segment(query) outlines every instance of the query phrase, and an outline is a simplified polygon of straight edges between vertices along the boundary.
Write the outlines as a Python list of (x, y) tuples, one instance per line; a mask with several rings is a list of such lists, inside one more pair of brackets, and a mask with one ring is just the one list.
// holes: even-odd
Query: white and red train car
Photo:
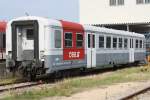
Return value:
[(6, 46), (5, 41), (6, 41), (5, 37), (7, 36), (5, 36), (6, 30), (6, 24), (8, 24), (4, 21), (0, 21), (0, 60), (5, 60), (6, 56), (5, 55), (5, 50)]
[(83, 25), (76, 23), (60, 20), (53, 20), (51, 19), (32, 16), (25, 16), (27, 17), (22, 17), (11, 20), (7, 25), (6, 40), (6, 52), (7, 60), (6, 67), (8, 68), (18, 66), (29, 71), (30, 76), (34, 77), (37, 75), (42, 75), (60, 72), (70, 69), (96, 69), (94, 68), (101, 69), (106, 67), (109, 65), (125, 64), (143, 61), (145, 60), (145, 52), (144, 43), (145, 39), (144, 35), (125, 31), (110, 29), (98, 27), (90, 26)]

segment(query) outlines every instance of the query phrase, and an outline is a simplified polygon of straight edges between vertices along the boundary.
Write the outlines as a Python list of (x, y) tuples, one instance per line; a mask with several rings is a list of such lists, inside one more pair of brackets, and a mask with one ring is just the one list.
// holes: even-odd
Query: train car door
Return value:
[(17, 39), (18, 37), (17, 42), (17, 47), (18, 45), (17, 49), (18, 53), (17, 51), (17, 59), (20, 60), (32, 60), (34, 57), (34, 39), (33, 28), (32, 27), (28, 28), (27, 26), (27, 28), (23, 27), (18, 27), (17, 30)]
[(132, 62), (130, 63), (134, 62), (134, 43), (133, 39), (130, 39), (130, 43), (129, 56), (129, 62)]
[(88, 42), (87, 47), (87, 68), (97, 67), (96, 66), (96, 55), (95, 42), (95, 34), (93, 33), (88, 33), (87, 36), (87, 44)]

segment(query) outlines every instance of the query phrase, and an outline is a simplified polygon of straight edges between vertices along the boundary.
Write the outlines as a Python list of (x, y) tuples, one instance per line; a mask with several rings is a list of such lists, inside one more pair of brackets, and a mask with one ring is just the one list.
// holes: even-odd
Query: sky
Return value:
[(79, 21), (79, 14), (78, 10), (79, 10), (78, 0), (0, 0), (0, 20), (5, 20), (7, 21), (13, 18), (19, 17), (21, 16), (25, 16), (25, 13), (27, 13), (32, 16), (38, 16), (51, 18), (56, 19), (62, 19), (77, 22)]

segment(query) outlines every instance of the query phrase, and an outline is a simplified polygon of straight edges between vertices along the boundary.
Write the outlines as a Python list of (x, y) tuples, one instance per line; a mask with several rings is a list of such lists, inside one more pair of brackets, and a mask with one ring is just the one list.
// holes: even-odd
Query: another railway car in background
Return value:
[(63, 74), (66, 70), (81, 69), (79, 70), (94, 69), (100, 69), (108, 67), (110, 65), (114, 66), (120, 64), (137, 63), (145, 60), (145, 52), (144, 43), (145, 39), (144, 35), (139, 34), (130, 32), (111, 29), (97, 27), (91, 26), (83, 25), (76, 23), (60, 20), (53, 20), (51, 19), (32, 16), (25, 16), (27, 17), (22, 17), (14, 19), (9, 22), (7, 26), (6, 39), (6, 54), (7, 58), (6, 67), (9, 68), (17, 66), (25, 71), (22, 71), (32, 78), (34, 78), (39, 75), (39, 76), (44, 75), (55, 73), (59, 73)]
[(0, 21), (0, 60), (5, 60), (6, 56), (5, 55), (6, 41), (5, 43), (6, 39), (6, 33), (5, 35), (6, 31), (6, 24), (8, 24), (4, 21)]

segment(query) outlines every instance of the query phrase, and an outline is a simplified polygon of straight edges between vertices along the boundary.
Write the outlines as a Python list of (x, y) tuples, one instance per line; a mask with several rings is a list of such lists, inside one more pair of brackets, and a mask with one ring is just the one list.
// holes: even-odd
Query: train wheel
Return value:
[(113, 70), (116, 71), (118, 67), (116, 67), (118, 66), (114, 64), (113, 66)]

